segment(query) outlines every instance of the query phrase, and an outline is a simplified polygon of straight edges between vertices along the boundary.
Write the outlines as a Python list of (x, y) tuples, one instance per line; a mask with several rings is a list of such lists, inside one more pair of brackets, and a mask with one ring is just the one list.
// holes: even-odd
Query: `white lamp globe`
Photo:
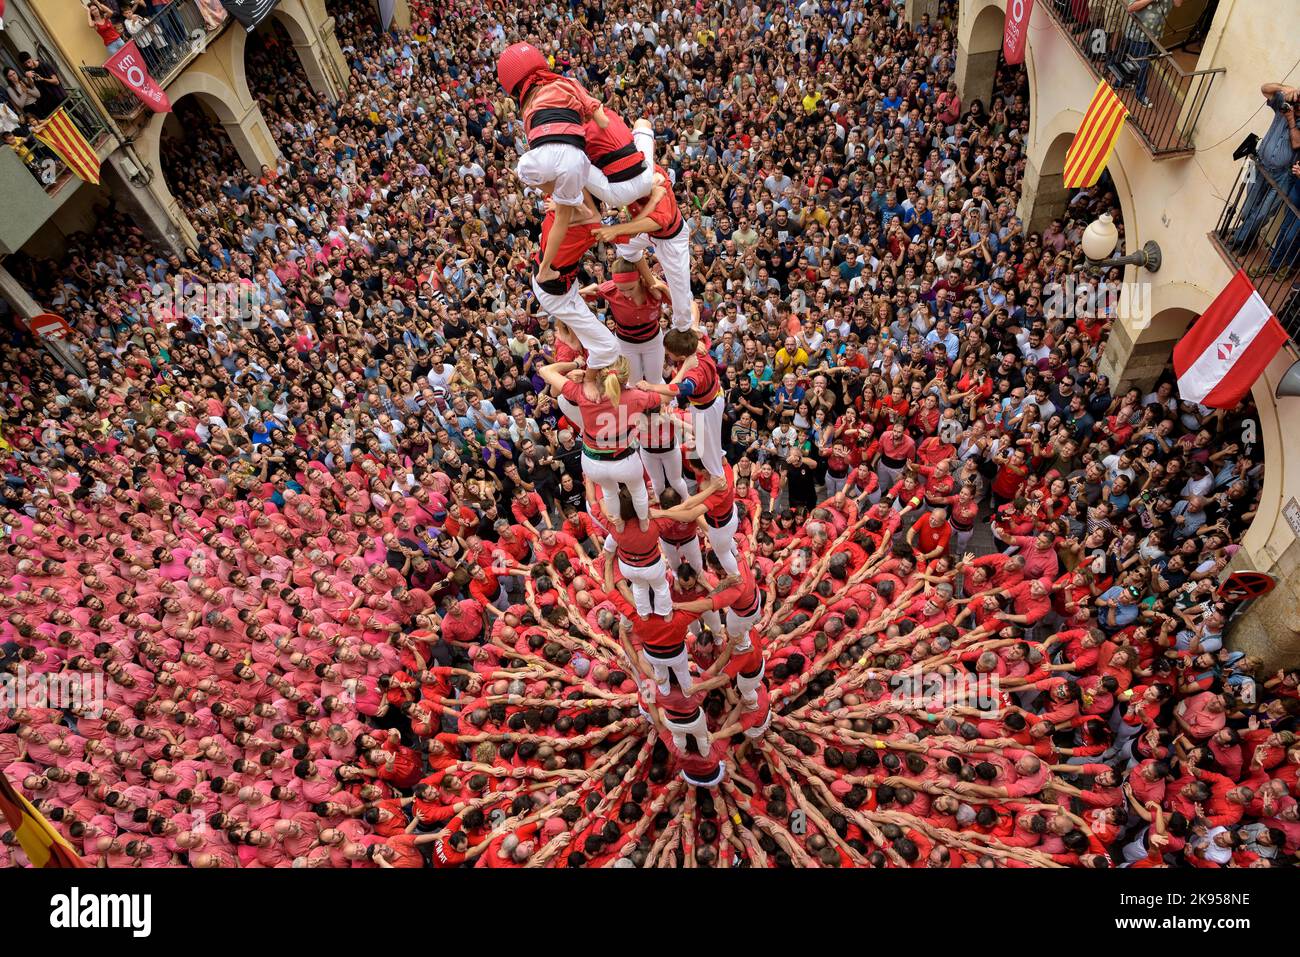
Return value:
[(1115, 250), (1118, 243), (1118, 230), (1109, 214), (1102, 214), (1087, 227), (1082, 238), (1082, 246), (1086, 257), (1090, 260), (1095, 261), (1104, 260), (1111, 257)]

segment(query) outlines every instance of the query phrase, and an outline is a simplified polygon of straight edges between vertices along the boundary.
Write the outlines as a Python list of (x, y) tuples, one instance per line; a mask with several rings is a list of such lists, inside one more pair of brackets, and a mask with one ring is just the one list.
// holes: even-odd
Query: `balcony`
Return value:
[[(3, 199), (4, 215), (0, 216), (0, 256), (17, 252), (60, 208), (75, 192), (81, 181), (56, 155), (32, 136), (22, 144), (27, 155), (26, 162), (18, 150), (0, 146), (0, 195)], [(101, 146), (110, 134), (98, 112), (82, 92), (73, 90), (61, 105), (90, 144), (102, 155)]]
[[(211, 25), (206, 21), (195, 0), (174, 0), (134, 36), (137, 48), (150, 76), (164, 89), (190, 62), (204, 51), (209, 41), (223, 30), (230, 21), (228, 14), (219, 24)], [(140, 100), (112, 74), (102, 66), (84, 65), (81, 69), (86, 83), (113, 118), (122, 121), (134, 120), (145, 109)]]
[(1107, 81), (1130, 112), (1128, 124), (1136, 131), (1154, 157), (1166, 157), (1194, 152), (1193, 133), (1217, 75), (1226, 72), (1222, 67), (1209, 70), (1189, 69), (1184, 61), (1193, 62), (1193, 57), (1170, 50), (1135, 15), (1127, 11), (1127, 0), (1047, 0), (1042, 4), (1099, 80)]
[(1300, 275), (1300, 210), (1277, 180), (1252, 160), (1247, 160), (1238, 176), (1211, 239), (1230, 264), (1245, 269), (1257, 289), (1293, 340), (1300, 341), (1300, 291), (1296, 288)]
[[(25, 144), (30, 153), (31, 159), (26, 165), (31, 174), (46, 192), (52, 195), (57, 192), (68, 179), (75, 176), (57, 155), (32, 135)], [(92, 147), (97, 149), (108, 135), (108, 130), (97, 111), (80, 90), (72, 90), (60, 105)]]

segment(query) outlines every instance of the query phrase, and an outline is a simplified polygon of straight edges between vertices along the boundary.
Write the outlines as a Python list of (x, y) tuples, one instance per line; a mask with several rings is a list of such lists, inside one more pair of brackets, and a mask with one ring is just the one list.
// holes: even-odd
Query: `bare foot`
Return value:
[(639, 521), (639, 525), (642, 532), (645, 532), (649, 530), (650, 524), (648, 519), (642, 519)]
[(589, 204), (585, 203), (582, 206), (574, 207), (575, 212), (570, 221), (570, 226), (579, 226), (597, 224), (601, 222), (601, 217), (598, 211)]

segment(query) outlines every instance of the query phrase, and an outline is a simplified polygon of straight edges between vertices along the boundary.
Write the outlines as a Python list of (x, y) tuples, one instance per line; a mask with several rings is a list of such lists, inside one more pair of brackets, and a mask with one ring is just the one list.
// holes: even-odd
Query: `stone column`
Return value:
[(320, 48), (323, 64), (331, 78), (336, 92), (333, 98), (337, 101), (346, 94), (350, 72), (349, 63), (339, 44), (336, 31), (336, 20), (330, 16), (321, 25), (319, 30)]
[(938, 21), (939, 0), (906, 0), (905, 7), (905, 17), (908, 23), (915, 27), (920, 23), (923, 14), (929, 14), (929, 21), (932, 26), (936, 25)]
[[(27, 292), (7, 269), (0, 265), (0, 295), (12, 308), (16, 314), (26, 320), (30, 320), (45, 311)], [(41, 345), (70, 372), (82, 377), (86, 375), (85, 367), (77, 357), (72, 348), (61, 340), (37, 337)]]
[[(280, 153), (263, 115), (255, 100), (250, 99), (249, 105), (234, 120), (222, 120), (222, 125), (246, 167), (253, 173), (260, 173), (263, 165), (275, 168)], [(237, 104), (229, 104), (234, 109)]]
[(0, 263), (0, 296), (13, 308), (14, 312), (23, 318), (29, 320), (45, 311), (28, 293), (19, 283), (17, 279)]
[(983, 51), (971, 51), (964, 43), (959, 45), (956, 67), (955, 78), (963, 110), (975, 99), (980, 99), (987, 107), (991, 100), (1000, 48)]
[(294, 47), (312, 89), (318, 93), (323, 93), (332, 101), (337, 101), (339, 97), (333, 74), (324, 60), (323, 52), (319, 42), (295, 42)]
[(1068, 192), (1063, 184), (1063, 171), (1044, 174), (1037, 167), (1032, 158), (1027, 160), (1022, 185), (1022, 194), (1017, 213), (1026, 232), (1041, 232), (1052, 220), (1065, 212), (1068, 200)]
[(127, 153), (123, 148), (112, 153), (105, 165), (105, 183), (115, 197), (131, 214), (134, 219), (157, 243), (175, 253), (181, 253), (186, 246), (194, 246), (197, 241), (197, 233), (188, 218), (168, 192), (165, 199), (152, 187), (162, 179), (162, 170), (144, 171), (138, 157), (131, 158), (136, 178), (152, 173), (152, 179), (148, 185), (138, 185), (131, 180), (132, 170), (127, 167)]
[(1150, 306), (1137, 300), (1143, 292), (1142, 278), (1148, 275), (1131, 266), (1126, 269), (1125, 285), (1119, 304), (1120, 316), (1112, 324), (1105, 351), (1099, 364), (1099, 371), (1109, 377), (1112, 394), (1117, 395), (1132, 386), (1148, 391), (1168, 366), (1174, 346), (1197, 316), (1188, 310), (1175, 308), (1165, 309), (1153, 317), (1143, 315), (1143, 309)]
[[(1280, 568), (1273, 568), (1272, 573), (1279, 578), (1275, 589), (1267, 595), (1255, 600), (1245, 613), (1231, 623), (1226, 636), (1229, 647), (1263, 659), (1263, 677), (1271, 676), (1279, 668), (1293, 668), (1300, 664), (1300, 571), (1293, 570), (1288, 575)], [(1248, 562), (1241, 562), (1244, 569), (1254, 567)], [(1235, 569), (1239, 562), (1235, 561), (1229, 568)]]

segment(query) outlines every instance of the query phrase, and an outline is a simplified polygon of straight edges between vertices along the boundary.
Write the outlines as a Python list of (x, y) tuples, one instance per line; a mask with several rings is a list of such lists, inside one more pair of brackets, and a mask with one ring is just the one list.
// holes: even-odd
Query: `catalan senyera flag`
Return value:
[(1082, 122), (1070, 146), (1065, 160), (1063, 182), (1066, 187), (1074, 188), (1090, 187), (1097, 182), (1113, 151), (1128, 111), (1110, 86), (1103, 80), (1099, 85), (1089, 105)]
[(60, 106), (35, 133), (37, 139), (54, 151), (65, 164), (81, 179), (96, 185), (100, 184), (100, 162), (93, 147), (76, 126), (64, 108)]
[(34, 867), (84, 868), (88, 866), (79, 856), (72, 847), (55, 829), (10, 783), (4, 774), (0, 771), (0, 814), (14, 831), (21, 846)]

